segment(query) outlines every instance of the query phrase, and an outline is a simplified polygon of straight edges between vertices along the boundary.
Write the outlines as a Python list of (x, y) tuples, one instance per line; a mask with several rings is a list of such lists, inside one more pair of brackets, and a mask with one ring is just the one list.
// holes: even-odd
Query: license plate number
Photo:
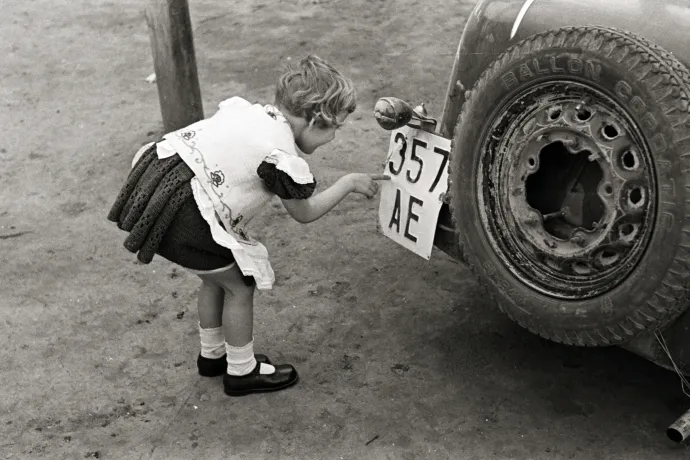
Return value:
[(407, 126), (391, 132), (389, 148), (383, 173), (391, 177), (391, 181), (381, 181), (379, 212), (379, 229), (383, 234), (409, 250), (428, 260), (430, 259), (440, 209), (447, 189), (448, 175), (448, 164), (451, 140), (434, 134)]

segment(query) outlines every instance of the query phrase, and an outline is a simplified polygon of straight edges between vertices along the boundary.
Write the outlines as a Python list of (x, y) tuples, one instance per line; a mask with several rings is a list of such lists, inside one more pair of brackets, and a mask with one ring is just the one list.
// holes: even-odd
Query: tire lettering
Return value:
[(668, 183), (661, 186), (660, 188), (665, 191), (668, 190), (669, 192), (668, 194), (669, 198), (675, 197), (675, 182), (672, 178), (668, 178)]
[[(631, 110), (640, 117), (643, 125), (651, 131), (656, 131), (660, 124), (652, 112), (648, 111), (647, 105), (641, 97), (633, 94), (633, 89), (631, 85), (624, 80), (620, 80), (614, 86), (614, 93), (625, 102), (629, 102)], [(656, 152), (661, 153), (667, 149), (667, 143), (663, 134), (659, 132), (653, 134), (650, 140), (650, 144)], [(657, 99), (655, 103), (661, 111), (670, 116), (669, 113), (674, 111), (675, 107), (666, 105), (664, 100), (668, 94), (667, 92), (663, 97)]]
[(665, 211), (661, 213), (660, 221), (661, 219), (661, 227), (664, 229), (670, 229), (672, 228), (675, 221), (674, 215), (671, 212)]
[(594, 61), (577, 58), (573, 58), (567, 55), (560, 55), (546, 58), (534, 58), (530, 61), (521, 63), (516, 67), (504, 73), (501, 77), (504, 86), (507, 90), (511, 90), (523, 82), (529, 81), (540, 75), (551, 74), (561, 74), (565, 73), (583, 76), (597, 82), (601, 79), (601, 65)]
[(638, 96), (634, 96), (631, 101), (631, 107), (635, 113), (640, 114), (644, 113), (646, 110), (646, 105), (642, 99)]
[(656, 129), (659, 125), (659, 123), (651, 112), (647, 112), (643, 117), (642, 119), (643, 123), (645, 123), (650, 130), (656, 130)]
[(651, 143), (655, 151), (660, 152), (658, 153), (665, 151), (666, 149), (666, 142), (663, 135), (661, 133), (657, 133), (651, 140)]
[(681, 164), (680, 166), (681, 172), (685, 173), (690, 172), (690, 152), (685, 153), (680, 155), (681, 160)]
[(519, 82), (515, 75), (512, 71), (508, 71), (510, 72), (505, 73), (501, 78), (507, 90), (509, 90), (513, 88), (518, 85)]
[(601, 65), (590, 61), (586, 61), (585, 75), (589, 78), (594, 81), (601, 81)]
[[(633, 94), (631, 85), (621, 79), (614, 85), (614, 91), (618, 97), (627, 102), (628, 101), (633, 112), (640, 116), (643, 123), (648, 129), (652, 131), (656, 130), (659, 125), (659, 123), (652, 113), (648, 111), (646, 104), (642, 98)], [(664, 151), (666, 148), (666, 143), (662, 133), (657, 133), (651, 140), (653, 147), (660, 152)]]
[(568, 62), (568, 66), (569, 72), (574, 74), (578, 74), (582, 73), (583, 68), (583, 64), (582, 60), (578, 59), (570, 59)]
[(534, 76), (527, 64), (527, 63), (520, 65), (519, 69), (519, 73), (522, 80), (526, 80), (530, 79)]
[(557, 67), (556, 58), (557, 57), (551, 57), (549, 61), (550, 61), (550, 68), (553, 73), (560, 73), (566, 71), (564, 70), (566, 69)]
[(526, 314), (531, 315), (531, 313), (522, 307), (526, 302), (526, 298), (516, 290), (510, 288), (510, 284), (506, 280), (498, 279), (495, 266), (489, 261), (485, 261), (481, 264), (477, 264), (475, 258), (469, 254), (465, 254), (465, 262), (471, 265), (480, 267), (498, 292), (512, 299), (516, 306), (522, 310)]
[(660, 171), (667, 172), (671, 171), (671, 162), (666, 160), (657, 160), (656, 162), (658, 166)]
[(614, 90), (617, 96), (626, 101), (627, 101), (632, 93), (632, 88), (626, 81), (620, 80), (614, 85)]
[(533, 65), (536, 73), (539, 74), (547, 74), (549, 73), (549, 69), (541, 67), (538, 59), (536, 58), (534, 59), (533, 60)]

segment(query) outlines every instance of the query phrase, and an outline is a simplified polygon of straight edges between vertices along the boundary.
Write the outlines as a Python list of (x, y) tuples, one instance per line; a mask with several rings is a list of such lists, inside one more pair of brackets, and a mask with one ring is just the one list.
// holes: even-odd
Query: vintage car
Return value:
[(690, 2), (683, 0), (480, 0), (468, 18), (457, 51), (440, 120), (428, 117), (424, 108), (393, 97), (379, 99), (374, 114), (381, 127), (392, 131), (385, 170), (393, 179), (382, 190), (378, 222), (383, 233), (421, 256), (429, 259), (432, 245), (467, 264), (497, 306), (521, 326), (549, 340), (576, 346), (622, 346), (663, 367), (690, 374), (690, 232), (690, 50), (687, 39), (690, 28)]

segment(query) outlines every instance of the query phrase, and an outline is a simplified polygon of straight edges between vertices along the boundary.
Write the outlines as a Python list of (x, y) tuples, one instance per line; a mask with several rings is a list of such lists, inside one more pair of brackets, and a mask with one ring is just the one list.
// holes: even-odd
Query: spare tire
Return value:
[(550, 340), (582, 347), (620, 344), (644, 332), (661, 329), (687, 309), (690, 272), (690, 112), (690, 73), (669, 53), (640, 37), (620, 30), (598, 27), (569, 27), (534, 35), (509, 48), (486, 70), (468, 95), (453, 136), (449, 186), (451, 212), (468, 265), (499, 308), (520, 325)]

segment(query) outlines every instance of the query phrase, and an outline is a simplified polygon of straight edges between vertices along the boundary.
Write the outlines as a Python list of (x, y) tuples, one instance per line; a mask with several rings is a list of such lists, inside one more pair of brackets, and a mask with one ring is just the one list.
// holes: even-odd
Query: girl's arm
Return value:
[(359, 193), (371, 198), (378, 192), (378, 184), (374, 181), (381, 180), (389, 180), (390, 176), (382, 175), (356, 174), (349, 174), (342, 177), (330, 187), (322, 192), (307, 199), (283, 199), (282, 201), (290, 216), (300, 223), (309, 223), (318, 219), (327, 213), (332, 209), (350, 193)]

